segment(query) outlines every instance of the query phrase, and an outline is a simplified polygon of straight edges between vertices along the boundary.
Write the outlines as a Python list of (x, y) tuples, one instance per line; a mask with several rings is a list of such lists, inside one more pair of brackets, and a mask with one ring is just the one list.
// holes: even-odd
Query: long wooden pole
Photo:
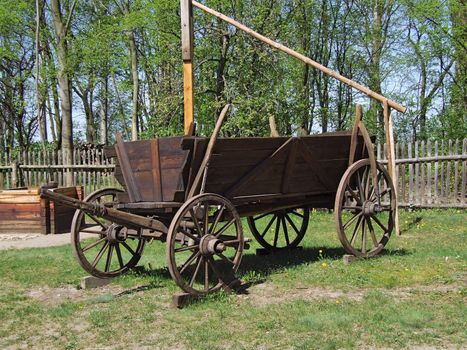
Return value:
[(182, 51), (184, 78), (184, 134), (188, 135), (192, 124), (194, 121), (194, 104), (193, 73), (193, 44), (194, 40), (193, 31), (192, 0), (181, 0), (181, 17)]
[[(307, 64), (348, 85), (383, 103), (387, 98), (351, 80), (303, 55), (287, 47), (264, 36), (233, 19), (196, 1), (192, 0), (192, 5), (234, 26), (261, 41), (300, 60)], [(404, 114), (407, 108), (393, 101), (389, 100), (388, 101), (389, 106)]]

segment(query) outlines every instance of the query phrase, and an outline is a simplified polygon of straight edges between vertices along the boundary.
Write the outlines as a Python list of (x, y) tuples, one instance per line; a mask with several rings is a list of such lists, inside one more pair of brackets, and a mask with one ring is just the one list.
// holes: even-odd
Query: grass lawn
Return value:
[(332, 214), (317, 212), (311, 214), (310, 225), (301, 250), (266, 256), (255, 256), (256, 242), (245, 254), (240, 273), (242, 280), (250, 284), (247, 294), (232, 295), (218, 294), (181, 310), (171, 309), (172, 294), (179, 292), (165, 267), (165, 245), (155, 242), (147, 246), (141, 263), (145, 268), (116, 279), (109, 286), (96, 290), (77, 290), (80, 278), (86, 275), (73, 258), (70, 246), (42, 249), (0, 251), (0, 348), (38, 348), (61, 349), (102, 348), (218, 349), (273, 349), (405, 348), (413, 346), (431, 346), (437, 348), (467, 348), (466, 282), (467, 278), (467, 212), (458, 210), (401, 212), (402, 237), (392, 237), (383, 255), (374, 259), (358, 261), (346, 267), (342, 261), (343, 250), (335, 232)]

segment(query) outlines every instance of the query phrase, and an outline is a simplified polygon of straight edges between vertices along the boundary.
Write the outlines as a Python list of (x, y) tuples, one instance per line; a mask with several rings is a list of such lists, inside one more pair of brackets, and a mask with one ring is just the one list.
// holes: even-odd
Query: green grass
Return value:
[(63, 297), (85, 274), (74, 259), (70, 246), (44, 249), (0, 251), (0, 347), (35, 347), (56, 349), (109, 348), (124, 349), (137, 347), (183, 349), (246, 349), (269, 348), (276, 349), (405, 348), (418, 345), (465, 347), (467, 343), (466, 277), (467, 273), (467, 212), (453, 210), (401, 212), (402, 237), (393, 236), (383, 255), (374, 259), (357, 261), (346, 267), (342, 261), (343, 251), (335, 233), (332, 214), (312, 212), (309, 230), (302, 244), (303, 250), (267, 256), (255, 256), (256, 243), (245, 254), (240, 273), (242, 280), (250, 285), (249, 294), (237, 295), (217, 294), (181, 310), (170, 308), (172, 295), (179, 291), (169, 276), (165, 261), (165, 245), (157, 242), (147, 245), (141, 264), (144, 268), (114, 280), (111, 285), (103, 289), (70, 293), (72, 300)]

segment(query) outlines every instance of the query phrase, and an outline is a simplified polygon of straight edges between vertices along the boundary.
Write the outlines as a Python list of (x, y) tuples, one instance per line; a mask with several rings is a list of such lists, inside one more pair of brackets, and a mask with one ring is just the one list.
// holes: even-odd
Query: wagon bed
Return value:
[[(234, 203), (241, 216), (246, 216), (280, 207), (308, 205), (313, 207), (332, 208), (339, 182), (348, 166), (351, 140), (351, 132), (343, 131), (301, 137), (237, 138), (221, 138), (216, 141), (207, 170), (203, 192), (220, 194)], [(131, 142), (118, 142), (115, 148), (106, 149), (107, 156), (117, 158), (115, 173), (117, 179), (126, 191), (118, 195), (119, 209), (146, 210), (178, 208), (184, 202), (198, 172), (208, 144), (209, 139), (198, 137), (173, 137)], [(364, 156), (364, 141), (361, 135), (357, 137), (356, 149), (357, 160)]]

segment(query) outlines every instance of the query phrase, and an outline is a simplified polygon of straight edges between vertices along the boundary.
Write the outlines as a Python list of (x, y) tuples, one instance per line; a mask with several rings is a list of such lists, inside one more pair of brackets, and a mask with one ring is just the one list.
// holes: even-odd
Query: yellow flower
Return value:
[(323, 267), (327, 267), (327, 263), (323, 262), (322, 265)]
[(338, 300), (336, 300), (336, 304), (340, 304), (340, 301)]

